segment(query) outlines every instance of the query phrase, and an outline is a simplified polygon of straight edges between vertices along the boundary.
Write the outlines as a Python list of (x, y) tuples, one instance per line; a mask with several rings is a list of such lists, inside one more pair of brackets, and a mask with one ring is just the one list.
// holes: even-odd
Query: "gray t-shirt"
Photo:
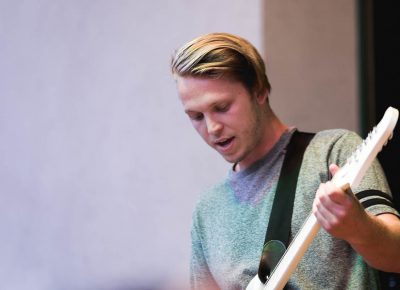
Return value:
[[(245, 170), (239, 172), (229, 171), (225, 179), (202, 194), (193, 215), (192, 238), (191, 281), (193, 289), (211, 289), (215, 287), (221, 289), (245, 289), (249, 282), (257, 273), (262, 249), (277, 184), (287, 146), (295, 128), (284, 133), (268, 154)], [(376, 271), (369, 267), (348, 243), (334, 238), (324, 231), (320, 230), (291, 277), (288, 284), (289, 289), (378, 289)], [(311, 211), (315, 193), (320, 183), (330, 179), (328, 165), (334, 163), (342, 166), (361, 141), (359, 136), (347, 130), (328, 130), (317, 133), (306, 150), (300, 171), (297, 186), (292, 218), (291, 233), (296, 234)], [(375, 160), (361, 183), (353, 192), (374, 189), (391, 194), (379, 163)], [(397, 211), (388, 204), (385, 198), (377, 196), (372, 198), (380, 198), (384, 201), (366, 209), (376, 215), (383, 213), (392, 213), (398, 215)]]

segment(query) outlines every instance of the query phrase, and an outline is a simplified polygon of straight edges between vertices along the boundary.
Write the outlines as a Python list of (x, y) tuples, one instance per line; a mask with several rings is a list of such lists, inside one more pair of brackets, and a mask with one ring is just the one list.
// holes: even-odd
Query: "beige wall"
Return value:
[(298, 125), (300, 129), (313, 131), (329, 128), (345, 128), (358, 131), (358, 100), (357, 75), (356, 0), (339, 0), (325, 1), (313, 0), (301, 1), (279, 0), (266, 0), (264, 4), (264, 54), (267, 60), (267, 68), (272, 86), (271, 103), (282, 119), (290, 125)]

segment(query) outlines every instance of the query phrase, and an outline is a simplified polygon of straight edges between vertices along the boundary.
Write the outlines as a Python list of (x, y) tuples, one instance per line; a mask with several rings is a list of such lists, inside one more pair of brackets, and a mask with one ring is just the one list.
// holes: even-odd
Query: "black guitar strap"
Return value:
[(315, 134), (295, 131), (287, 147), (276, 191), (269, 222), (267, 229), (263, 250), (260, 262), (258, 274), (260, 281), (266, 284), (268, 277), (285, 252), (289, 244), (290, 231), (297, 180), (305, 149)]

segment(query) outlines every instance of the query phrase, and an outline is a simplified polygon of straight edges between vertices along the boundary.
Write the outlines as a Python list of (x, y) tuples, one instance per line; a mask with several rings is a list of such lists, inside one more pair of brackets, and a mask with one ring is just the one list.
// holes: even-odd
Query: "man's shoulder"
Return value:
[(323, 130), (316, 133), (314, 139), (315, 139), (321, 142), (327, 141), (334, 142), (344, 138), (354, 139), (352, 138), (358, 139), (360, 138), (358, 134), (352, 131), (345, 129), (326, 129), (328, 130)]
[(305, 153), (303, 164), (308, 164), (309, 167), (315, 169), (316, 164), (320, 164), (322, 169), (326, 169), (326, 162), (331, 163), (342, 164), (353, 151), (355, 150), (362, 140), (358, 134), (352, 131), (345, 129), (330, 129), (317, 132), (311, 141)]
[(323, 130), (316, 133), (311, 143), (312, 147), (321, 148), (326, 147), (330, 147), (337, 146), (335, 147), (350, 146), (352, 147), (360, 143), (361, 138), (356, 132), (345, 129), (329, 129), (327, 130)]

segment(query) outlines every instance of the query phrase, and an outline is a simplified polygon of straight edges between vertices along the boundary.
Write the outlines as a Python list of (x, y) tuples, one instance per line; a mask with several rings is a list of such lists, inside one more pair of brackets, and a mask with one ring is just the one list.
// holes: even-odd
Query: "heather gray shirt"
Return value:
[[(250, 280), (257, 274), (260, 257), (277, 184), (287, 145), (295, 129), (291, 129), (283, 135), (268, 154), (248, 168), (239, 172), (229, 171), (227, 177), (202, 195), (193, 214), (192, 239), (191, 280), (193, 289), (211, 289), (210, 281), (221, 289), (245, 289)], [(375, 270), (368, 267), (361, 257), (354, 252), (348, 243), (332, 237), (321, 229), (290, 279), (288, 286), (292, 289), (378, 289)], [(362, 139), (356, 134), (345, 130), (328, 130), (317, 133), (306, 150), (299, 175), (293, 212), (291, 233), (296, 234), (311, 211), (313, 199), (319, 184), (329, 179), (328, 167), (332, 162), (342, 166), (348, 157), (355, 149)], [(368, 171), (359, 187), (352, 190), (356, 192), (368, 189), (374, 189), (391, 194), (379, 163), (375, 161)], [(383, 202), (366, 209), (376, 215), (383, 213), (392, 213), (398, 215), (397, 211)]]

